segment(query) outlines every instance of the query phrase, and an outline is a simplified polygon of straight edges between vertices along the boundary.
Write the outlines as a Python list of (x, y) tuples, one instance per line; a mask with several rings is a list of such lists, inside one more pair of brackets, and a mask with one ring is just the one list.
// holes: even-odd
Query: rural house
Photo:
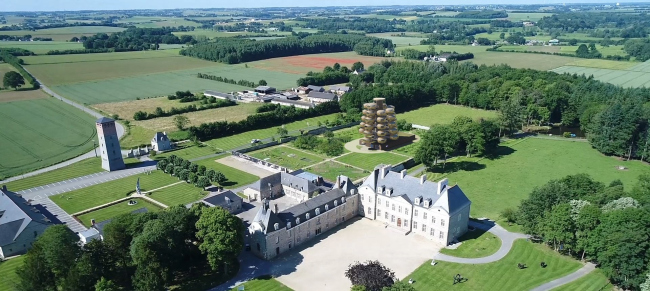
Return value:
[(303, 94), (307, 94), (310, 90), (309, 88), (304, 86), (301, 86), (299, 87), (294, 90), (296, 93)]
[(347, 86), (330, 86), (330, 92), (340, 95), (342, 95), (351, 91), (351, 88)]
[(224, 192), (223, 192), (213, 196), (203, 199), (202, 202), (207, 205), (211, 207), (217, 207), (215, 206), (221, 207), (227, 210), (233, 214), (240, 212), (242, 208), (243, 199), (231, 191), (229, 190)]
[(438, 62), (445, 62), (453, 55), (450, 53), (444, 53), (437, 55), (433, 57), (433, 61)]
[(284, 195), (291, 197), (298, 201), (303, 202), (316, 195), (329, 189), (325, 184), (323, 178), (317, 175), (306, 172), (302, 170), (299, 170), (291, 173), (281, 172), (262, 178), (244, 190), (244, 194), (251, 200), (260, 200), (278, 197)]
[(360, 69), (358, 70), (354, 70), (352, 73), (352, 74), (357, 75), (361, 74), (366, 71), (364, 69)]
[(446, 178), (438, 182), (427, 181), (425, 174), (419, 178), (406, 175), (406, 169), (399, 172), (391, 172), (391, 166), (382, 166), (375, 169), (359, 188), (360, 206), (360, 215), (369, 219), (378, 221), (388, 226), (406, 233), (412, 232), (445, 246), (455, 241), (467, 231), (471, 203), (459, 186), (449, 186)]
[(320, 92), (311, 91), (308, 95), (307, 98), (310, 102), (316, 103), (320, 103), (332, 101), (336, 101), (338, 100), (338, 96), (332, 93)]
[(154, 151), (164, 151), (171, 150), (172, 146), (170, 141), (166, 133), (167, 132), (157, 132), (154, 136), (151, 141), (151, 145)]
[(346, 221), (358, 215), (359, 208), (356, 188), (350, 179), (344, 176), (338, 176), (334, 188), (290, 208), (280, 211), (275, 203), (271, 209), (269, 201), (265, 199), (248, 229), (251, 239), (251, 249), (254, 254), (264, 259), (271, 259), (283, 253), (312, 239)]
[(10, 191), (3, 185), (0, 191), (0, 259), (26, 253), (31, 247), (34, 241), (44, 232), (46, 228), (55, 224), (53, 215), (41, 205), (32, 205), (18, 194)]

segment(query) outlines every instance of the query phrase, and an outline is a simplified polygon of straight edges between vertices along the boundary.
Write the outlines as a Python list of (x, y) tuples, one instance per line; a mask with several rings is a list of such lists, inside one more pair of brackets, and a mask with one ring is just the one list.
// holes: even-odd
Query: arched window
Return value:
[(291, 221), (287, 222), (287, 229), (291, 228), (291, 222), (289, 222)]
[(306, 220), (309, 220), (310, 216), (308, 212), (306, 215)]
[(321, 209), (317, 208), (316, 207), (315, 212), (316, 215), (320, 215), (320, 210)]
[(334, 206), (337, 207), (338, 206), (338, 202), (336, 199), (334, 202)]
[(342, 203), (346, 202), (345, 201), (345, 197), (342, 197), (341, 200)]
[(274, 229), (277, 230), (279, 229), (279, 223), (275, 223), (274, 225)]
[(296, 223), (297, 225), (300, 224), (300, 218), (296, 218)]
[(328, 211), (329, 210), (329, 206), (327, 205), (325, 205), (325, 211)]

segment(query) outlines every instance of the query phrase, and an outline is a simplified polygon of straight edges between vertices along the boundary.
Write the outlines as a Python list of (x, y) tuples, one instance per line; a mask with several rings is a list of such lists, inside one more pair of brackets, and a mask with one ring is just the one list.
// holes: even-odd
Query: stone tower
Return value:
[(120, 148), (119, 139), (115, 125), (115, 120), (105, 117), (97, 119), (96, 123), (97, 133), (99, 141), (99, 149), (101, 154), (102, 164), (102, 168), (108, 171), (113, 171), (126, 168), (125, 167)]

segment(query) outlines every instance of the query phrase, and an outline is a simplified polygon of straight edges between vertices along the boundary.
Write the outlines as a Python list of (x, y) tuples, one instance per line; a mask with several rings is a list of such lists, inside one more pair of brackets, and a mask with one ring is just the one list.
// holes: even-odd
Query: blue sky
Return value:
[[(73, 10), (106, 10), (129, 9), (162, 9), (185, 8), (220, 8), (249, 7), (267, 7), (320, 6), (345, 6), (352, 5), (356, 6), (373, 5), (437, 5), (454, 4), (458, 5), (467, 4), (537, 4), (564, 3), (560, 0), (492, 0), (488, 1), (480, 0), (466, 0), (444, 1), (410, 0), (405, 1), (387, 0), (358, 0), (354, 1), (342, 0), (317, 1), (311, 0), (240, 0), (236, 1), (214, 0), (187, 0), (183, 1), (173, 0), (0, 0), (0, 11), (50, 11)], [(573, 0), (566, 3), (616, 3), (611, 1), (595, 0)]]

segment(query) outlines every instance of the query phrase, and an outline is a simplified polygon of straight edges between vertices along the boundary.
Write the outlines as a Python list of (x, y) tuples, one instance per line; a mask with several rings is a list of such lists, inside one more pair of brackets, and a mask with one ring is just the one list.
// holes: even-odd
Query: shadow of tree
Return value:
[(474, 171), (481, 170), (486, 168), (486, 166), (477, 162), (471, 161), (456, 161), (452, 162), (447, 162), (446, 165), (442, 163), (435, 165), (433, 168), (429, 169), (430, 172), (438, 174), (447, 174), (456, 172), (461, 171)]
[(494, 160), (502, 158), (502, 157), (510, 155), (516, 152), (516, 150), (510, 147), (506, 146), (498, 146), (497, 150), (493, 153), (489, 154), (486, 154), (485, 157), (486, 158), (490, 160)]

